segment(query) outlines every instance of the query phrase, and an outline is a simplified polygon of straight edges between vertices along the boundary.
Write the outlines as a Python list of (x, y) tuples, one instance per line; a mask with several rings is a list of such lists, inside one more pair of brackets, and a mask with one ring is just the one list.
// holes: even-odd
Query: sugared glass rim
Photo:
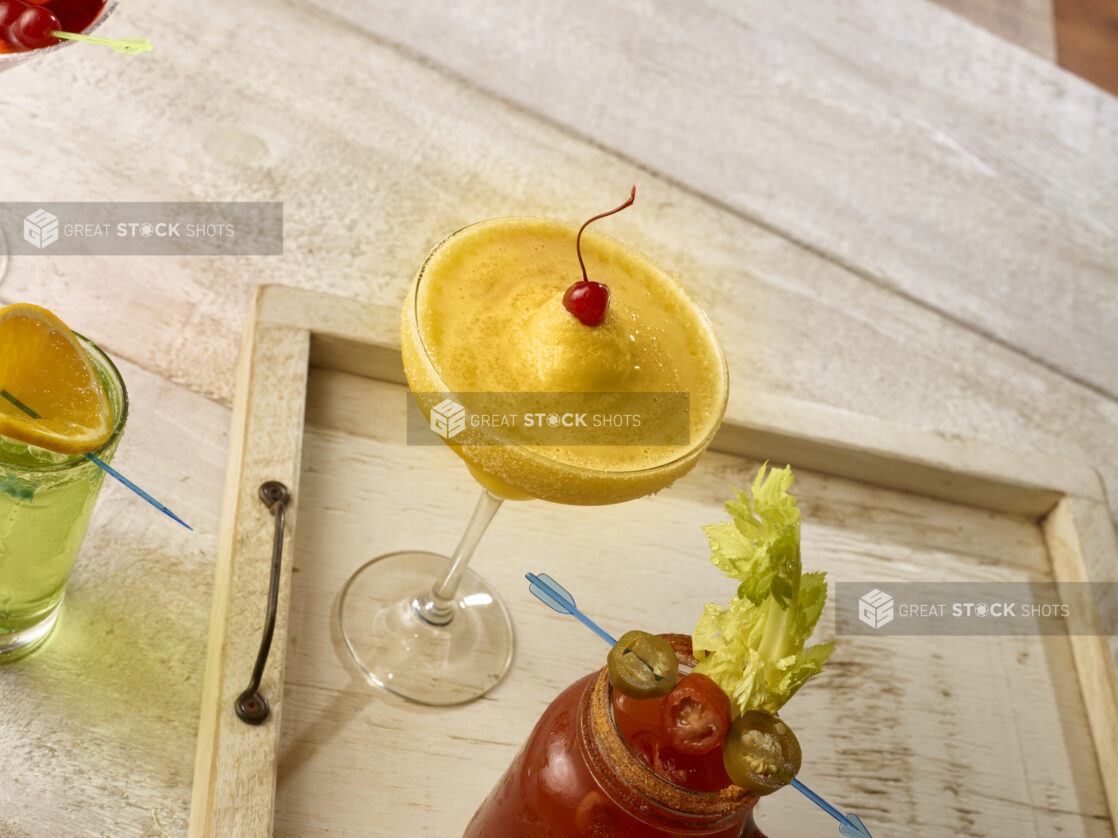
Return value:
[[(729, 372), (724, 350), (706, 313), (686, 288), (654, 260), (636, 248), (609, 235), (594, 231), (584, 234), (584, 238), (600, 237), (636, 253), (675, 285), (690, 302), (707, 330), (717, 354), (722, 374), (722, 401), (718, 419), (702, 439), (689, 444), (686, 451), (669, 461), (658, 465), (635, 469), (616, 468), (598, 469), (574, 464), (540, 455), (530, 448), (511, 440), (509, 444), (517, 449), (518, 454), (552, 468), (559, 466), (572, 472), (593, 475), (606, 473), (639, 476), (651, 475), (670, 470), (708, 446), (721, 426), (729, 398)], [(442, 392), (453, 394), (454, 390), (448, 386), (425, 345), (421, 326), (419, 302), (421, 285), (429, 264), (442, 247), (460, 234), (480, 226), (509, 221), (555, 222), (568, 228), (574, 237), (579, 225), (542, 216), (502, 216), (472, 223), (459, 229), (440, 240), (426, 256), (413, 282), (413, 317), (416, 341), (429, 368), (434, 372)], [(493, 435), (502, 439), (500, 434)]]
[[(129, 398), (127, 388), (119, 371), (107, 353), (89, 339), (75, 331), (75, 335), (95, 363), (103, 366), (120, 390), (120, 410), (111, 435), (107, 442), (96, 450), (88, 453), (98, 456), (116, 444), (123, 433), (129, 415)], [(76, 455), (62, 462), (43, 465), (17, 465), (0, 461), (0, 467), (28, 473), (42, 474), (61, 473), (85, 465), (97, 468), (82, 455)]]
[[(34, 58), (48, 54), (59, 50), (74, 43), (72, 39), (60, 39), (59, 43), (39, 49), (0, 53), (0, 70), (6, 69), (28, 61)], [(119, 3), (119, 0), (107, 0), (96, 18), (79, 34), (90, 35), (111, 15)]]

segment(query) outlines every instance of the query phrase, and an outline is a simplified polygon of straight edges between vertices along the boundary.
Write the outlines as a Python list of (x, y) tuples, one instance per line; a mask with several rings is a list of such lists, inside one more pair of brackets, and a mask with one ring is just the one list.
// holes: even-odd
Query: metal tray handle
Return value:
[(276, 481), (267, 481), (260, 486), (259, 497), (274, 515), (275, 523), (271, 571), (266, 618), (260, 646), (249, 685), (235, 700), (234, 707), (237, 716), (243, 721), (252, 725), (262, 724), (270, 714), (269, 702), (258, 692), (273, 637), (276, 620), (286, 514), (286, 508), (290, 501), (290, 492), (284, 484)]

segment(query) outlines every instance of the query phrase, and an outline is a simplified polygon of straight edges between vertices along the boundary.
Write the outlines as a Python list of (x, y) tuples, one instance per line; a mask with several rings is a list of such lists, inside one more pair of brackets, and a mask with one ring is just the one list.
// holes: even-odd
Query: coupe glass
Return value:
[[(623, 471), (597, 470), (560, 462), (526, 446), (507, 445), (496, 455), (494, 446), (463, 446), (448, 441), (483, 488), (465, 533), (450, 556), (421, 551), (396, 552), (376, 557), (355, 571), (342, 590), (338, 615), (340, 631), (354, 660), (369, 682), (407, 699), (426, 705), (455, 705), (480, 697), (500, 681), (511, 663), (514, 644), (512, 623), (507, 609), (494, 589), (467, 565), (483, 535), (503, 501), (535, 498), (570, 503), (614, 503), (646, 495), (662, 488), (687, 472), (711, 442), (725, 409), (729, 382), (723, 353), (706, 316), (683, 291), (717, 355), (720, 370), (708, 433), (690, 441), (674, 459), (651, 467)], [(418, 303), (434, 256), (473, 227), (518, 219), (497, 219), (464, 228), (437, 245), (420, 269), (404, 306), (402, 332), (404, 364), (410, 386), (425, 415), (447, 394), (454, 394), (423, 342), (424, 308)], [(546, 472), (554, 485), (577, 486), (593, 493), (594, 500), (577, 500), (533, 486), (513, 485), (494, 474), (485, 457), (511, 458), (519, 470)]]

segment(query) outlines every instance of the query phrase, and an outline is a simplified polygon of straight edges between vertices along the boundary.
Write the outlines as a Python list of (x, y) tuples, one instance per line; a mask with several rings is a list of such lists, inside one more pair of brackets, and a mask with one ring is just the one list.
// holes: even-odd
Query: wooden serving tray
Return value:
[[(412, 705), (368, 686), (349, 659), (336, 627), (337, 595), (351, 572), (374, 555), (407, 548), (450, 551), (466, 524), (478, 491), (462, 464), (445, 446), (404, 446), (406, 399), (398, 342), (398, 311), (282, 287), (264, 287), (258, 293), (240, 359), (191, 812), (191, 836), (457, 836), (519, 748), (544, 707), (562, 687), (604, 662), (605, 645), (576, 623), (543, 607), (528, 594), (523, 572), (547, 571), (563, 582), (607, 629), (691, 630), (704, 602), (729, 600), (734, 586), (710, 565), (701, 525), (721, 519), (730, 488), (749, 484), (761, 458), (793, 464), (802, 511), (805, 569), (827, 570), (832, 581), (1073, 581), (1118, 579), (1118, 547), (1098, 476), (1085, 465), (897, 426), (835, 410), (749, 392), (735, 381), (724, 426), (696, 470), (660, 495), (610, 507), (580, 508), (537, 502), (504, 504), (472, 564), (502, 592), (517, 625), (517, 652), (510, 675), (483, 700), (439, 710)], [(1114, 836), (1118, 806), (1118, 689), (1107, 637), (840, 637), (829, 666), (784, 709), (806, 750), (801, 779), (844, 810), (859, 813), (876, 838), (891, 836)], [(261, 689), (274, 708), (267, 723), (253, 728), (234, 716), (233, 700), (248, 682), (263, 624), (274, 526), (256, 491), (264, 480), (280, 480), (292, 488), (277, 631)], [(763, 800), (757, 819), (771, 838), (835, 833), (835, 822), (790, 790)], [(829, 604), (818, 633), (830, 640), (835, 621)]]

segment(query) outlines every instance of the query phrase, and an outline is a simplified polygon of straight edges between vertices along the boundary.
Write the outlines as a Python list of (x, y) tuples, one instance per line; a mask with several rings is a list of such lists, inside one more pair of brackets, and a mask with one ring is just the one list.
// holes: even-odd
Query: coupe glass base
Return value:
[(511, 664), (514, 645), (513, 627), (508, 611), (493, 589), (475, 573), (467, 568), (451, 605), (454, 615), (447, 625), (433, 625), (422, 617), (415, 603), (427, 595), (434, 581), (446, 576), (450, 560), (446, 556), (420, 551), (403, 551), (376, 557), (357, 570), (344, 587), (338, 609), (339, 626), (347, 648), (368, 682), (419, 704), (442, 706), (464, 703), (482, 696), (502, 679)]

